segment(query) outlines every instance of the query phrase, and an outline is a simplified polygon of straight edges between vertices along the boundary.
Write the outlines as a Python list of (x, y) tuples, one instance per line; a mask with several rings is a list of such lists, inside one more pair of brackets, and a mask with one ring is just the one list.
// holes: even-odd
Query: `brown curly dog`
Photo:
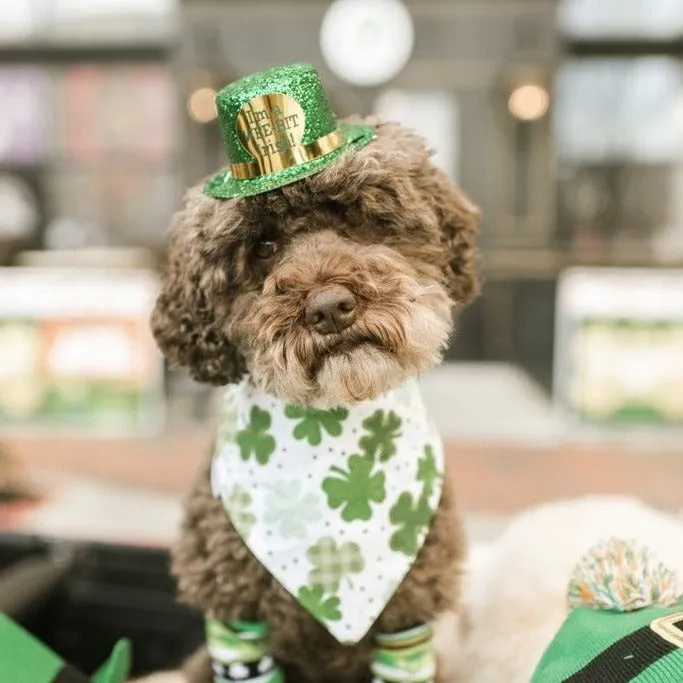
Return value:
[[(255, 197), (223, 201), (205, 196), (199, 186), (189, 191), (184, 208), (173, 221), (169, 264), (153, 318), (153, 332), (170, 363), (187, 368), (195, 379), (218, 386), (233, 383), (246, 372), (258, 387), (287, 401), (317, 407), (336, 406), (372, 398), (438, 362), (451, 331), (453, 311), (469, 303), (478, 292), (475, 240), (479, 212), (432, 162), (423, 139), (398, 125), (376, 123), (377, 139), (316, 175)], [(367, 681), (374, 631), (392, 632), (434, 620), (457, 605), (463, 539), (451, 494), (446, 489), (418, 559), (368, 635), (356, 645), (343, 647), (284, 590), (251, 554), (210, 489), (208, 462), (191, 492), (173, 565), (182, 599), (221, 619), (267, 620), (272, 633), (272, 653), (282, 664), (288, 680), (303, 683)], [(193, 683), (208, 683), (213, 679), (208, 655), (204, 650), (187, 663), (185, 678)], [(332, 298), (337, 317), (323, 317), (310, 301)]]

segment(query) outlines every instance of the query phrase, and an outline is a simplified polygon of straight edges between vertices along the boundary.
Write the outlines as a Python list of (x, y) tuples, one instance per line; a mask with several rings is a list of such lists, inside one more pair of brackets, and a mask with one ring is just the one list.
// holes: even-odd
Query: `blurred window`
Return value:
[(0, 164), (29, 163), (38, 161), (44, 156), (47, 143), (47, 116), (46, 103), (49, 94), (48, 81), (44, 70), (31, 66), (0, 66), (0, 102), (12, 105), (0, 107)]
[[(18, 167), (39, 169), (40, 185), (48, 200), (49, 212), (44, 232), (46, 246), (68, 248), (87, 245), (120, 244), (155, 247), (162, 243), (167, 225), (179, 191), (177, 110), (175, 89), (167, 64), (153, 62), (149, 63), (78, 64), (59, 66), (0, 66), (0, 102), (11, 102), (12, 106), (0, 108), (0, 171)], [(7, 206), (23, 207), (16, 199), (19, 195), (5, 191), (0, 197), (3, 214), (16, 215)], [(23, 234), (14, 221), (9, 225), (0, 220), (0, 239)], [(0, 260), (6, 258), (0, 249)]]
[(683, 0), (560, 0), (558, 17), (560, 30), (566, 37), (588, 39), (617, 38), (666, 40), (683, 35)]
[[(129, 65), (86, 65), (70, 67), (63, 72), (58, 85), (58, 106), (60, 127), (55, 138), (57, 164), (48, 186), (55, 218), (59, 222), (66, 220), (77, 223), (97, 243), (155, 246), (162, 240), (178, 190), (175, 183), (177, 137), (175, 95), (168, 68), (160, 64), (133, 64)], [(59, 240), (48, 225), (48, 238), (56, 247)]]
[(558, 71), (556, 87), (555, 119), (558, 148), (561, 158), (574, 161), (607, 161), (616, 159), (655, 163), (671, 162), (683, 157), (683, 73), (680, 64), (673, 59), (664, 57), (613, 59), (592, 58), (569, 60)]
[(52, 0), (53, 9), (57, 18), (63, 20), (96, 17), (109, 17), (113, 15), (150, 16), (165, 16), (173, 12), (178, 0), (98, 0), (94, 2), (90, 0)]
[(11, 43), (18, 42), (32, 38), (38, 33), (41, 22), (41, 16), (40, 9), (43, 4), (42, 0), (23, 0), (15, 2), (0, 2), (0, 43)]
[(60, 153), (70, 160), (82, 163), (102, 163), (111, 161), (111, 155), (135, 158), (138, 162), (153, 163), (166, 161), (174, 145), (173, 126), (176, 105), (167, 67), (160, 64), (140, 64), (136, 65), (78, 65), (65, 70), (59, 85), (58, 102), (61, 112), (62, 127), (57, 138)]
[(677, 199), (683, 192), (683, 73), (679, 61), (664, 57), (625, 57), (621, 58), (578, 58), (568, 60), (559, 70), (556, 81), (555, 130), (560, 168), (559, 199), (559, 227), (561, 240), (579, 252), (598, 253), (611, 259), (619, 248), (640, 259), (678, 258), (683, 256), (683, 204)]
[(176, 29), (175, 18), (179, 0), (6, 0), (0, 3), (0, 44), (69, 43), (76, 41), (80, 43), (98, 44), (115, 42), (131, 43), (135, 41), (163, 39), (173, 34)]
[(454, 182), (458, 182), (460, 159), (460, 113), (457, 100), (451, 93), (440, 91), (430, 91), (389, 89), (380, 94), (375, 104), (375, 113), (385, 120), (398, 122), (425, 137), (429, 145), (435, 151), (434, 162), (444, 170)]

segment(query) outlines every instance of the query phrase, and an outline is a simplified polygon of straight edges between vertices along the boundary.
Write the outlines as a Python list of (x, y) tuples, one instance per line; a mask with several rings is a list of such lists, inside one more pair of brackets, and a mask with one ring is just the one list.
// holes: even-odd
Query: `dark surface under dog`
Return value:
[[(71, 543), (63, 540), (14, 534), (0, 534), (0, 611), (7, 611), (39, 640), (81, 671), (92, 672), (108, 657), (116, 641), (121, 638), (131, 639), (133, 648), (133, 675), (138, 676), (179, 665), (203, 642), (203, 621), (199, 613), (176, 603), (176, 588), (169, 574), (169, 553), (163, 550), (85, 542)], [(25, 594), (18, 614), (4, 600), (9, 599), (14, 607), (18, 606), (16, 595), (4, 595), (2, 588), (4, 571), (22, 568), (21, 563), (33, 563), (33, 581), (24, 581)], [(34, 565), (43, 563), (39, 572)]]

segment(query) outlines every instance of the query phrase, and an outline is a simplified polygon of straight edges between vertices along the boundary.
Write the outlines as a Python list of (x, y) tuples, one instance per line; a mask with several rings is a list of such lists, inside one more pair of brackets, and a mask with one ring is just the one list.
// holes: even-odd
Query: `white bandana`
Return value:
[(227, 389), (211, 475), (213, 494), (221, 499), (233, 525), (257, 559), (289, 593), (342, 643), (357, 643), (369, 630), (411, 567), (423, 543), (441, 495), (444, 457), (441, 442), (426, 412), (416, 380), (371, 401), (330, 411), (310, 410), (282, 404), (277, 398), (258, 392), (248, 380)]

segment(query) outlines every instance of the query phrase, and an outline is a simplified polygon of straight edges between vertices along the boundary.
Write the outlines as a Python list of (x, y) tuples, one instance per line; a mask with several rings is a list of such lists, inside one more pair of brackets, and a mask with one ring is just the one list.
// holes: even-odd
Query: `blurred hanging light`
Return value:
[(192, 92), (188, 98), (187, 106), (190, 117), (194, 120), (200, 123), (207, 123), (213, 121), (217, 116), (217, 111), (215, 103), (216, 91), (210, 87), (202, 87)]
[(509, 96), (508, 107), (511, 114), (516, 118), (525, 121), (533, 121), (542, 118), (548, 111), (550, 104), (550, 95), (546, 88), (540, 85), (529, 83), (516, 87)]
[(329, 69), (342, 80), (349, 84), (368, 87), (384, 84), (395, 78), (407, 64), (412, 54), (414, 43), (414, 28), (411, 14), (402, 0), (334, 0), (329, 6), (322, 21), (319, 38), (322, 55)]

